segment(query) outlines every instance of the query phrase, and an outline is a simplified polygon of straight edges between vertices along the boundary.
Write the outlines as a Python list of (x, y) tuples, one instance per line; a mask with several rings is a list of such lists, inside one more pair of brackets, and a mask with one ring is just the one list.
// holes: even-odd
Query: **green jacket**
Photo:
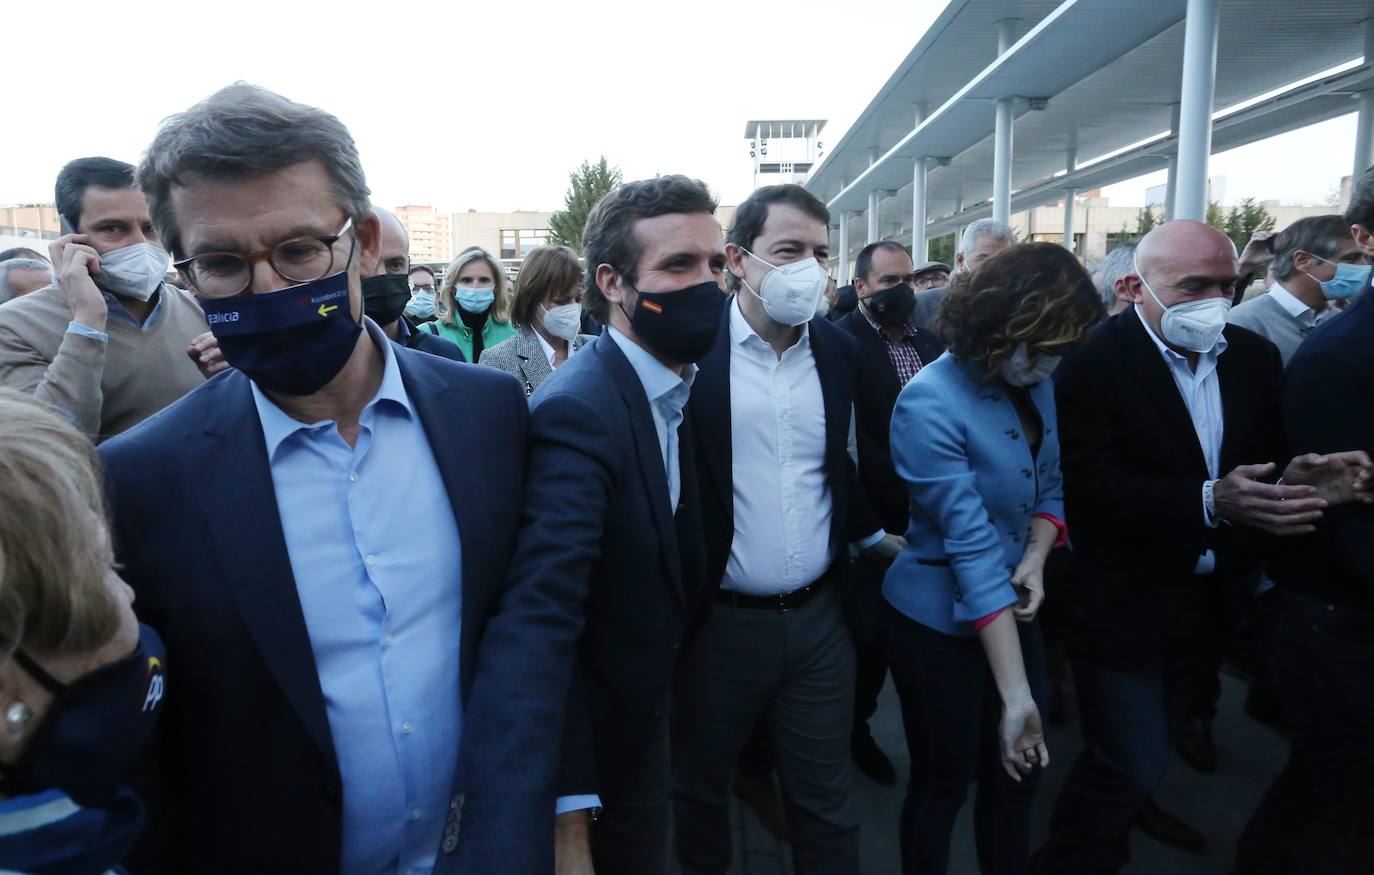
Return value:
[[(421, 329), (450, 340), (461, 348), (468, 362), (475, 363), (472, 350), (473, 332), (460, 320), (455, 324), (438, 321), (422, 324)], [(482, 330), (483, 346), (484, 351), (517, 334), (517, 327), (512, 323), (504, 323), (496, 322), (489, 316)]]

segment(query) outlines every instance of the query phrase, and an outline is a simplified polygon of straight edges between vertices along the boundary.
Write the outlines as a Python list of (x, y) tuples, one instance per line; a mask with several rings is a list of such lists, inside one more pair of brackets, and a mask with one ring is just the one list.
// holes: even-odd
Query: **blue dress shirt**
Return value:
[(681, 377), (656, 359), (652, 354), (629, 339), (613, 327), (607, 326), (608, 333), (626, 357), (639, 379), (646, 393), (665, 465), (672, 511), (676, 513), (680, 495), (680, 459), (678, 449), (678, 428), (684, 417), (683, 410), (690, 396), (690, 390), (697, 371), (695, 364), (687, 364)]
[[(141, 323), (131, 315), (116, 296), (102, 290), (102, 294), (107, 304), (108, 317), (125, 322), (138, 329), (145, 332), (151, 329), (156, 323), (162, 307), (164, 287), (159, 287), (156, 301), (146, 317)], [(101, 342), (108, 342), (107, 333), (93, 329), (73, 320), (69, 324), (67, 331), (91, 338)]]
[(283, 533), (317, 669), (343, 785), (342, 874), (417, 875), (434, 867), (455, 770), (462, 720), (459, 678), (461, 611), (461, 545), (450, 501), (425, 433), (406, 392), (390, 344), (369, 326), (385, 358), (384, 376), (375, 397), (363, 409), (355, 448), (343, 441), (333, 420), (307, 424), (288, 417), (253, 384), (253, 396), (262, 424)]

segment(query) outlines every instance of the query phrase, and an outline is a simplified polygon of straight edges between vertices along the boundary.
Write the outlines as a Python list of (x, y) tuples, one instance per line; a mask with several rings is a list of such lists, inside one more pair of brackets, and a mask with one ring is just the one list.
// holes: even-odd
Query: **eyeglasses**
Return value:
[[(251, 284), (253, 265), (265, 258), (277, 274), (294, 283), (310, 282), (331, 274), (335, 259), (334, 244), (351, 229), (352, 221), (350, 217), (336, 234), (319, 237), (304, 237), (287, 240), (268, 250), (247, 254), (224, 252), (205, 253), (175, 262), (174, 266), (186, 275), (197, 292), (209, 298), (225, 298), (241, 294)], [(351, 240), (349, 254), (345, 266), (351, 261), (353, 245)]]

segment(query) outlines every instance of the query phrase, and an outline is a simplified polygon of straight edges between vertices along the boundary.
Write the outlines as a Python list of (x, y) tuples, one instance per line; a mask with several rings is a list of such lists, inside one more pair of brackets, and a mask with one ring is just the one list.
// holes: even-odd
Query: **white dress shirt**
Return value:
[[(538, 340), (551, 370), (556, 369), (555, 360), (556, 352), (554, 347), (547, 341), (539, 331), (530, 330), (531, 332)], [(574, 351), (572, 343), (567, 343), (569, 359)]]
[(647, 396), (665, 468), (672, 513), (676, 513), (681, 493), (680, 478), (679, 429), (697, 370), (694, 364), (686, 365), (681, 376), (664, 365), (650, 353), (608, 325), (606, 330), (628, 360), (640, 381)]
[[(832, 494), (826, 468), (826, 415), (819, 374), (812, 354), (808, 325), (802, 325), (800, 338), (780, 356), (748, 324), (736, 300), (730, 307), (730, 392), (734, 536), (721, 588), (749, 595), (765, 596), (786, 594), (816, 581), (832, 565), (836, 547), (830, 540), (833, 511)], [(859, 543), (866, 547), (883, 537), (881, 530)]]
[(1276, 281), (1268, 292), (1272, 300), (1280, 305), (1285, 311), (1306, 328), (1313, 328), (1335, 309), (1328, 305), (1319, 312), (1315, 311)]
[[(1140, 312), (1138, 304), (1134, 310), (1159, 351), (1181, 395), (1190, 416), (1205, 461), (1210, 481), (1219, 478), (1219, 454), (1224, 435), (1224, 422), (1219, 380), (1216, 372), (1219, 356), (1227, 349), (1227, 340), (1223, 334), (1211, 351), (1199, 355), (1196, 371), (1191, 368), (1186, 357), (1170, 348), (1158, 337)], [(1199, 560), (1195, 572), (1199, 574), (1210, 574), (1215, 568), (1215, 556), (1209, 549)], [(1218, 521), (1208, 512), (1204, 498), (1203, 517), (1208, 527), (1217, 527)]]

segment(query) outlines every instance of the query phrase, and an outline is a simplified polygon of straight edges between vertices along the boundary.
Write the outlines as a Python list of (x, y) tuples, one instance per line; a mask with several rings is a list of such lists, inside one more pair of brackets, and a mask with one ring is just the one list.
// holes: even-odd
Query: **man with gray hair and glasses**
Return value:
[[(1012, 228), (1006, 224), (989, 218), (983, 218), (974, 221), (965, 228), (955, 258), (955, 274), (971, 272), (988, 259), (1008, 248), (1016, 242), (1016, 235)], [(915, 306), (913, 320), (918, 329), (935, 331), (935, 322), (940, 306), (951, 286), (947, 284), (940, 287), (918, 292), (915, 296)]]
[(29, 257), (17, 257), (0, 261), (0, 304), (53, 284), (55, 279), (51, 266), (47, 261)]
[(1134, 259), (1139, 239), (1120, 243), (1108, 253), (1092, 275), (1108, 316), (1115, 316), (1131, 305), (1130, 290), (1125, 277), (1135, 275)]
[(521, 516), (527, 408), (519, 383), (499, 371), (458, 364), (393, 344), (364, 312), (363, 279), (384, 251), (354, 139), (336, 117), (241, 82), (164, 121), (137, 173), (159, 235), (201, 304), (229, 367), (155, 418), (102, 446), (119, 557), (143, 618), (162, 632), (179, 682), (167, 701), (168, 723), (144, 786), (150, 807), (146, 858), (130, 861), (137, 872), (531, 872), (552, 870), (557, 746), (525, 745), (520, 763), (497, 773), (482, 750), (459, 745), (465, 723), (493, 717), (466, 706), (473, 687), (508, 689), (499, 717), (517, 745), (532, 723), (505, 663), (476, 658), (490, 620), (501, 617), (505, 634), (535, 634), (539, 599), (506, 586), (506, 569)]
[(1301, 218), (1272, 239), (1274, 283), (1268, 292), (1237, 305), (1229, 314), (1228, 321), (1260, 334), (1276, 344), (1285, 366), (1313, 328), (1340, 313), (1339, 307), (1364, 289), (1369, 272), (1362, 253), (1351, 236), (1348, 223), (1338, 214)]

